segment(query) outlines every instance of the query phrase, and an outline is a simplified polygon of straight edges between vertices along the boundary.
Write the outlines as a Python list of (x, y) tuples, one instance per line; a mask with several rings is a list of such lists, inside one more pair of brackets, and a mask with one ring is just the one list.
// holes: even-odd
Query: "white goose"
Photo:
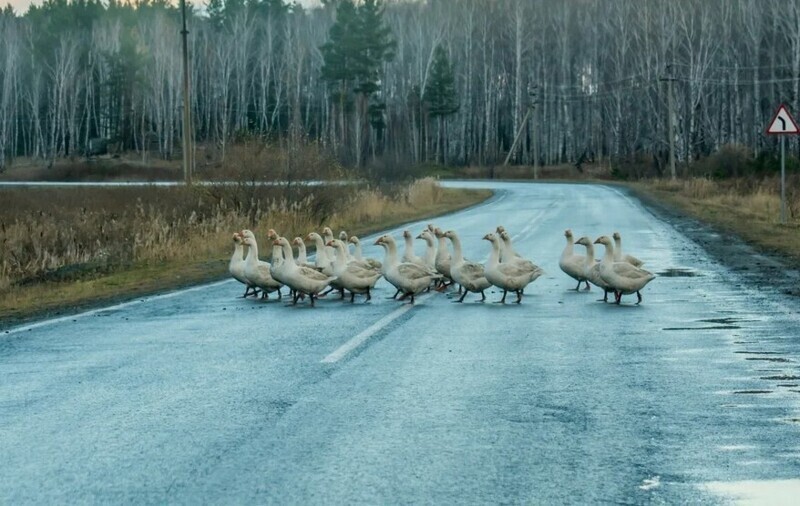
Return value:
[[(258, 291), (256, 286), (248, 281), (245, 275), (245, 258), (242, 251), (244, 250), (242, 236), (238, 233), (233, 233), (234, 251), (229, 263), (229, 272), (233, 278), (242, 283), (245, 284), (246, 288), (244, 295), (241, 297), (245, 298), (249, 295), (257, 295)], [(251, 289), (253, 293), (250, 294)]]
[(402, 262), (409, 262), (417, 264), (421, 266), (425, 266), (425, 263), (423, 259), (417, 256), (414, 252), (414, 247), (413, 236), (409, 230), (403, 230), (403, 237), (405, 242), (405, 246), (404, 251), (402, 257)]
[(351, 236), (348, 241), (354, 245), (353, 258), (356, 260), (364, 262), (372, 269), (380, 270), (382, 265), (381, 262), (373, 258), (364, 257), (363, 255), (362, 244), (357, 236)]
[(510, 236), (502, 225), (497, 225), (495, 233), (501, 239), (500, 248), (500, 256), (499, 260), (501, 263), (510, 261), (516, 258), (522, 258), (514, 249), (512, 245)]
[(302, 238), (298, 236), (293, 239), (291, 243), (292, 245), (297, 247), (298, 252), (295, 261), (297, 265), (310, 267), (315, 268), (315, 265), (309, 262), (307, 258), (307, 251), (306, 246)]
[(623, 261), (631, 264), (636, 267), (640, 267), (645, 263), (637, 258), (631, 255), (623, 254), (622, 249), (621, 240), (621, 236), (618, 232), (614, 232), (612, 236), (614, 240), (614, 261), (616, 262)]
[[(317, 232), (311, 232), (306, 237), (306, 241), (310, 241), (314, 243), (316, 248), (315, 263), (316, 268), (326, 275), (331, 276), (333, 275), (332, 261), (332, 257), (328, 255), (328, 250), (322, 237)], [(332, 252), (334, 248), (330, 248)]]
[(340, 240), (330, 241), (328, 245), (338, 249), (338, 254), (334, 262), (333, 267), (337, 285), (351, 292), (351, 303), (354, 302), (355, 294), (366, 294), (366, 301), (371, 300), (370, 290), (374, 287), (376, 283), (381, 276), (381, 272), (363, 266), (358, 263), (345, 261), (345, 243)]
[(262, 298), (269, 298), (269, 293), (277, 291), (279, 299), (283, 296), (280, 291), (282, 284), (273, 278), (270, 272), (270, 263), (259, 260), (258, 253), (258, 246), (253, 232), (249, 230), (244, 230), (240, 233), (244, 239), (244, 244), (248, 246), (250, 250), (245, 263), (245, 275), (248, 280), (262, 291)]
[(498, 302), (505, 303), (506, 296), (508, 291), (514, 291), (517, 296), (516, 304), (521, 303), (524, 288), (539, 277), (543, 273), (542, 269), (529, 261), (523, 262), (514, 262), (500, 263), (501, 239), (494, 234), (490, 233), (482, 238), (491, 242), (492, 250), (488, 261), (484, 270), (486, 279), (491, 283), (504, 291), (502, 299)]
[(595, 260), (593, 244), (589, 237), (583, 236), (575, 242), (586, 247), (587, 253), (584, 265), (584, 274), (591, 283), (604, 290), (604, 298), (598, 301), (608, 302), (607, 296), (610, 291), (614, 289), (604, 281), (600, 275), (601, 264)]
[(327, 226), (322, 228), (322, 236), (323, 240), (324, 248), (330, 261), (333, 262), (335, 253), (335, 248), (326, 245), (328, 242), (334, 239), (334, 236), (331, 228)]
[(401, 299), (410, 296), (412, 305), (415, 300), (415, 295), (426, 289), (430, 284), (432, 280), (436, 279), (441, 275), (431, 273), (429, 270), (417, 264), (409, 262), (399, 262), (397, 258), (397, 248), (395, 240), (389, 235), (383, 235), (376, 240), (375, 244), (382, 246), (385, 250), (385, 258), (382, 267), (382, 272), (387, 281), (396, 287), (398, 291), (404, 294)]
[(291, 247), (287, 239), (281, 236), (273, 243), (282, 247), (284, 259), (281, 269), (281, 276), (287, 285), (294, 290), (295, 294), (293, 300), (292, 305), (296, 304), (301, 293), (309, 296), (311, 302), (311, 306), (314, 307), (317, 294), (336, 278), (327, 275), (312, 268), (303, 266), (298, 266), (294, 260)]
[(571, 230), (567, 229), (564, 234), (566, 238), (567, 242), (559, 261), (559, 267), (567, 274), (578, 281), (576, 291), (580, 289), (581, 282), (586, 283), (586, 290), (590, 288), (584, 273), (585, 256), (581, 255), (577, 255), (573, 253), (574, 245), (574, 239)]
[(434, 230), (434, 234), (438, 241), (437, 253), (435, 259), (435, 270), (443, 276), (442, 285), (452, 284), (453, 280), (451, 274), (451, 255), (448, 249), (444, 233), (440, 228), (436, 227)]
[(492, 285), (485, 277), (483, 265), (466, 260), (463, 256), (460, 240), (458, 236), (452, 229), (443, 234), (452, 242), (454, 252), (451, 261), (451, 278), (465, 290), (461, 297), (457, 302), (462, 302), (468, 292), (481, 293), (482, 297), (481, 301), (485, 301), (486, 297), (484, 291)]
[(600, 275), (603, 281), (607, 283), (615, 292), (615, 303), (620, 304), (622, 295), (636, 293), (638, 298), (637, 305), (643, 300), (640, 291), (645, 285), (655, 278), (655, 275), (645, 270), (634, 266), (626, 262), (617, 262), (613, 261), (614, 249), (611, 239), (606, 236), (602, 236), (595, 241), (595, 244), (603, 244), (606, 248), (604, 256), (600, 266)]
[(435, 238), (431, 232), (426, 228), (417, 238), (426, 241), (426, 250), (424, 256), (421, 257), (426, 266), (431, 270), (436, 270), (435, 261), (437, 254)]

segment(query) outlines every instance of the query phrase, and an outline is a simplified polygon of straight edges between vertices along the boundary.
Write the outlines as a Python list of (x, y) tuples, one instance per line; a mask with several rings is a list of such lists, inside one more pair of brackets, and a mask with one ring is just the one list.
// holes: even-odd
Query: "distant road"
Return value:
[[(771, 505), (799, 498), (800, 324), (795, 301), (752, 287), (624, 193), (605, 186), (476, 182), (447, 184), (496, 189), (496, 195), (485, 204), (435, 220), (442, 227), (460, 232), (467, 257), (483, 261), (489, 249), (482, 236), (502, 223), (514, 236), (516, 249), (541, 265), (547, 273), (526, 290), (522, 306), (492, 304), (501, 294), (488, 292), (489, 302), (481, 305), (472, 294), (460, 305), (444, 293), (424, 294), (414, 308), (386, 298), (395, 291), (382, 282), (369, 304), (323, 299), (314, 309), (239, 298), (243, 290), (237, 282), (222, 282), (0, 332), (0, 504), (42, 503), (459, 504), (714, 504), (742, 498)], [(603, 304), (597, 289), (578, 293), (557, 265), (568, 226), (579, 236), (621, 231), (627, 249), (660, 276), (645, 289), (642, 306)], [(379, 255), (367, 240), (366, 255)], [(417, 233), (425, 222), (407, 226)]]

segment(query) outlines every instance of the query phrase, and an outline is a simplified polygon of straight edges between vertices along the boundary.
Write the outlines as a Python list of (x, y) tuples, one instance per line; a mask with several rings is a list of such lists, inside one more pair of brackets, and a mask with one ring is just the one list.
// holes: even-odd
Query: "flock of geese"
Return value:
[[(412, 305), (419, 293), (433, 289), (442, 291), (455, 284), (461, 296), (456, 302), (463, 302), (468, 293), (480, 293), (482, 302), (486, 300), (485, 290), (494, 286), (504, 291), (499, 303), (504, 303), (509, 292), (516, 294), (516, 304), (521, 302), (525, 287), (542, 275), (544, 270), (515, 251), (509, 233), (501, 226), (482, 237), (492, 245), (488, 261), (483, 264), (464, 259), (460, 238), (454, 230), (445, 231), (431, 224), (415, 238), (425, 242), (425, 253), (421, 256), (415, 255), (413, 234), (407, 230), (403, 231), (404, 251), (400, 256), (396, 240), (390, 235), (383, 235), (374, 242), (385, 249), (384, 261), (364, 257), (360, 240), (342, 231), (336, 239), (330, 227), (324, 227), (321, 234), (312, 231), (305, 238), (295, 237), (291, 242), (271, 228), (265, 237), (272, 246), (271, 262), (260, 260), (256, 236), (250, 229), (233, 233), (234, 251), (229, 264), (229, 274), (246, 286), (244, 297), (260, 295), (266, 299), (275, 292), (280, 300), (282, 287), (288, 288), (293, 305), (307, 297), (313, 307), (317, 298), (337, 290), (343, 299), (348, 291), (352, 303), (357, 295), (364, 295), (367, 302), (371, 299), (371, 291), (382, 276), (397, 289), (393, 298), (408, 299)], [(593, 242), (586, 235), (575, 241), (571, 230), (565, 230), (567, 243), (559, 262), (560, 268), (578, 282), (577, 291), (584, 282), (588, 291), (590, 282), (604, 290), (604, 302), (608, 302), (608, 293), (614, 293), (618, 305), (623, 295), (637, 293), (639, 304), (642, 299), (640, 290), (656, 276), (641, 268), (642, 262), (633, 256), (622, 254), (620, 233), (613, 233), (614, 243), (608, 236), (601, 236)], [(605, 246), (603, 260), (595, 260), (593, 243)], [(306, 243), (313, 244), (316, 252), (313, 263), (307, 257)], [(586, 255), (574, 254), (574, 243), (586, 247)]]

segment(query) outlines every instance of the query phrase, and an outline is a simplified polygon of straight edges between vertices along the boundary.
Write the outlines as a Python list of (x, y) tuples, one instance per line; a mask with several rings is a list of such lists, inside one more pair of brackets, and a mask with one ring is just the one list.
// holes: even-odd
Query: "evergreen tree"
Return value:
[(384, 8), (380, 0), (366, 0), (357, 7), (352, 0), (342, 0), (336, 7), (336, 20), (329, 32), (329, 41), (321, 47), (324, 63), (322, 69), (322, 78), (337, 86), (338, 99), (340, 106), (340, 130), (342, 144), (346, 143), (345, 107), (352, 92), (358, 95), (355, 109), (356, 123), (356, 162), (360, 164), (362, 156), (362, 130), (365, 126), (376, 123), (374, 110), (370, 115), (368, 105), (370, 96), (380, 90), (380, 72), (383, 64), (393, 59), (395, 43), (390, 30), (385, 24), (383, 18)]
[(456, 113), (460, 107), (452, 65), (444, 49), (440, 44), (435, 51), (431, 74), (425, 88), (424, 97), (429, 117), (439, 119), (438, 126), (436, 157), (437, 162), (441, 161), (441, 156), (444, 133), (446, 126), (446, 117)]

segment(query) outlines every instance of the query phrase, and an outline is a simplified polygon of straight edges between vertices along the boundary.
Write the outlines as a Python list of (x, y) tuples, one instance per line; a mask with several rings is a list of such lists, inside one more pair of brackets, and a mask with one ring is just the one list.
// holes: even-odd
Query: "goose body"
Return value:
[(366, 299), (368, 302), (371, 298), (370, 290), (374, 287), (377, 281), (381, 276), (381, 272), (364, 266), (357, 262), (347, 262), (345, 259), (345, 243), (339, 240), (329, 242), (329, 245), (337, 249), (339, 253), (334, 261), (333, 268), (337, 285), (351, 292), (351, 302), (354, 302), (354, 294), (366, 294)]
[(448, 249), (444, 232), (437, 227), (434, 232), (438, 242), (438, 246), (434, 264), (436, 271), (446, 278), (448, 281), (452, 282), (451, 269), (451, 255)]
[(452, 242), (454, 253), (451, 259), (451, 278), (465, 290), (458, 302), (462, 302), (468, 292), (481, 293), (482, 297), (481, 301), (485, 300), (485, 296), (484, 291), (492, 285), (485, 276), (483, 265), (466, 260), (463, 256), (460, 240), (458, 236), (454, 231), (450, 230), (443, 234)]
[(416, 238), (426, 241), (426, 249), (425, 254), (421, 258), (426, 266), (431, 270), (436, 270), (435, 260), (437, 255), (436, 242), (435, 238), (431, 232), (426, 229)]
[(484, 270), (486, 279), (493, 285), (504, 290), (503, 296), (500, 302), (504, 303), (508, 291), (512, 291), (516, 293), (517, 297), (517, 304), (521, 302), (523, 291), (526, 286), (538, 278), (543, 273), (542, 269), (529, 261), (521, 262), (512, 262), (500, 263), (501, 245), (502, 241), (497, 235), (489, 233), (482, 239), (490, 241), (492, 249), (489, 259)]
[(611, 239), (606, 236), (602, 236), (595, 241), (596, 244), (603, 244), (606, 248), (605, 253), (600, 265), (600, 276), (605, 283), (612, 287), (615, 292), (617, 305), (621, 300), (621, 296), (636, 293), (638, 298), (637, 304), (643, 300), (640, 291), (644, 286), (655, 278), (655, 275), (646, 270), (636, 267), (629, 263), (625, 262), (615, 262), (613, 258), (614, 254), (614, 248)]
[(559, 266), (561, 270), (574, 279), (579, 282), (575, 290), (579, 290), (582, 282), (586, 283), (586, 288), (589, 289), (588, 282), (584, 272), (585, 256), (574, 254), (574, 239), (571, 230), (567, 229), (565, 232), (567, 243), (561, 255), (559, 262)]
[[(322, 237), (315, 232), (312, 232), (306, 236), (306, 241), (312, 241), (315, 245), (316, 250), (315, 259), (315, 265), (318, 270), (330, 277), (334, 276), (333, 275), (332, 260), (333, 248), (327, 247)], [(328, 249), (331, 251), (330, 256)], [(332, 233), (331, 235), (331, 241), (332, 239)]]
[(579, 239), (575, 244), (580, 244), (586, 247), (587, 253), (584, 265), (584, 274), (589, 281), (596, 286), (604, 290), (604, 295), (603, 302), (607, 302), (608, 291), (613, 291), (613, 287), (603, 280), (600, 273), (601, 264), (595, 260), (593, 243), (591, 241), (588, 237), (584, 236)]
[(280, 237), (275, 242), (275, 244), (281, 246), (284, 258), (281, 269), (281, 276), (287, 285), (295, 291), (293, 304), (296, 304), (298, 297), (302, 294), (308, 295), (313, 306), (318, 293), (328, 286), (335, 278), (327, 275), (313, 268), (304, 266), (300, 266), (295, 263), (290, 244), (286, 238)]
[(245, 269), (244, 273), (249, 282), (253, 284), (261, 290), (264, 298), (268, 298), (268, 294), (277, 291), (279, 296), (282, 284), (273, 278), (270, 271), (270, 263), (258, 259), (258, 246), (254, 234), (249, 230), (244, 230), (241, 235), (244, 237), (244, 244), (248, 246), (250, 250), (245, 263)]
[(397, 248), (396, 243), (392, 237), (388, 235), (383, 235), (374, 244), (382, 246), (385, 250), (385, 257), (382, 267), (383, 276), (405, 296), (410, 296), (413, 305), (415, 295), (428, 288), (432, 281), (441, 276), (415, 263), (409, 262), (399, 262), (397, 256)]
[(636, 267), (640, 267), (645, 263), (632, 255), (624, 254), (623, 255), (621, 241), (621, 236), (618, 232), (614, 232), (612, 237), (614, 241), (614, 261), (617, 262), (623, 261), (631, 264)]
[(362, 245), (358, 237), (354, 236), (351, 236), (348, 241), (354, 245), (353, 259), (363, 262), (367, 265), (372, 269), (376, 269), (380, 271), (382, 266), (381, 262), (375, 259), (366, 257), (363, 256), (363, 252)]
[(246, 259), (244, 255), (243, 239), (239, 233), (233, 233), (234, 251), (229, 263), (229, 272), (233, 278), (247, 286), (243, 297), (247, 297), (252, 289), (252, 296), (257, 294), (257, 287), (249, 281), (245, 275), (245, 271)]

